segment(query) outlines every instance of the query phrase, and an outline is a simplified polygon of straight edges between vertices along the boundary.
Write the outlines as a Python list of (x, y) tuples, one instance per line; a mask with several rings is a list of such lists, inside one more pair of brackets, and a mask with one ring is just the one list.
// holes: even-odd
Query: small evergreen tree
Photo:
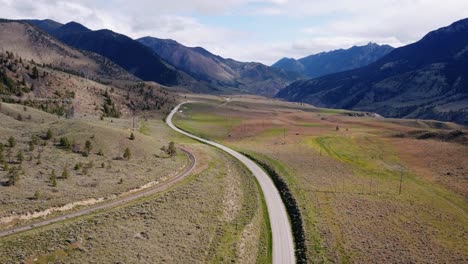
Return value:
[(131, 140), (135, 140), (135, 137), (133, 132), (132, 132), (129, 138)]
[(57, 186), (56, 175), (55, 169), (52, 170), (52, 171), (49, 179), (51, 183), (52, 187), (56, 187)]
[(46, 140), (50, 140), (53, 136), (53, 133), (51, 129), (49, 128), (46, 133), (46, 137), (45, 138)]
[(129, 160), (130, 160), (131, 156), (131, 152), (129, 148), (127, 147), (124, 152), (123, 157), (124, 159)]

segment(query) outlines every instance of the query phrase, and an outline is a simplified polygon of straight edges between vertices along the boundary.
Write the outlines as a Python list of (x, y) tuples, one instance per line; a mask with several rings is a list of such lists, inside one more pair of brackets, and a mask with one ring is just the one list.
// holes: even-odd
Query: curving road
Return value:
[(26, 231), (35, 228), (51, 224), (73, 218), (85, 215), (101, 210), (108, 209), (125, 204), (129, 203), (140, 198), (148, 196), (164, 190), (183, 179), (189, 174), (196, 164), (196, 160), (194, 156), (188, 151), (184, 149), (180, 148), (180, 150), (186, 154), (189, 159), (189, 163), (182, 172), (175, 176), (159, 184), (154, 187), (150, 188), (107, 202), (100, 203), (94, 206), (82, 209), (78, 211), (58, 216), (31, 224), (20, 226), (10, 229), (0, 231), (0, 238), (6, 236)]
[(291, 227), (285, 206), (282, 201), (279, 193), (270, 177), (254, 162), (243, 155), (221, 144), (198, 137), (182, 130), (178, 128), (171, 122), (174, 115), (184, 103), (181, 103), (173, 109), (166, 119), (167, 124), (173, 129), (178, 132), (199, 141), (218, 148), (230, 154), (240, 161), (251, 171), (258, 181), (263, 192), (268, 210), (272, 234), (272, 252), (273, 250), (272, 262), (276, 264), (282, 264), (295, 263), (295, 255), (293, 239)]

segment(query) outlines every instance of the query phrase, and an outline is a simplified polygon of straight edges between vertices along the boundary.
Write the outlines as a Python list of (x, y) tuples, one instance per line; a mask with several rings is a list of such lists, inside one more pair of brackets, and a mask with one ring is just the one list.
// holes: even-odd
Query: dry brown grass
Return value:
[(230, 262), (238, 259), (249, 260), (244, 263), (252, 263), (258, 260), (264, 264), (267, 251), (264, 239), (265, 224), (261, 200), (257, 187), (251, 176), (230, 157), (209, 147), (196, 144), (191, 147), (209, 157), (208, 167), (165, 192), (125, 206), (90, 216), (57, 224), (0, 240), (0, 247), (4, 253), (0, 257), (0, 262), (39, 260), (35, 263), (57, 262), (76, 263), (90, 262), (103, 263), (121, 262), (126, 263), (185, 263)]
[[(154, 121), (154, 132), (158, 137), (149, 136), (135, 131), (136, 140), (129, 140), (131, 120), (123, 119), (117, 119), (112, 122), (108, 120), (100, 121), (96, 119), (82, 120), (74, 119), (70, 120), (61, 118), (27, 107), (25, 112), (22, 105), (14, 105), (2, 103), (2, 108), (0, 112), (0, 142), (5, 144), (10, 136), (16, 138), (17, 144), (14, 148), (5, 148), (5, 157), (10, 150), (12, 154), (10, 167), (17, 167), (15, 155), (20, 150), (24, 151), (25, 159), (21, 166), (26, 174), (20, 176), (20, 183), (16, 186), (0, 186), (0, 218), (42, 210), (92, 198), (103, 198), (122, 193), (143, 185), (149, 182), (173, 175), (180, 171), (186, 162), (186, 158), (182, 153), (174, 158), (168, 158), (160, 149), (163, 145), (167, 145), (170, 140), (171, 130), (160, 121)], [(79, 149), (83, 152), (86, 139), (92, 143), (92, 149), (89, 157), (58, 147), (58, 142), (61, 137), (67, 137), (71, 142), (75, 142)], [(43, 137), (49, 128), (54, 132), (54, 138), (46, 141), (41, 139), (31, 152), (28, 144), (33, 136)], [(115, 159), (121, 157), (127, 147), (132, 151), (132, 158), (128, 161)], [(14, 118), (17, 113), (30, 114), (31, 120), (18, 121)], [(53, 170), (55, 170), (58, 185), (54, 188), (49, 178)], [(2, 169), (0, 173), (0, 178), (3, 183), (7, 180), (7, 172)], [(69, 179), (60, 179), (65, 166), (69, 174)], [(76, 164), (82, 164), (81, 169), (73, 170)], [(37, 200), (34, 196), (36, 192), (40, 193)], [(101, 150), (103, 155), (97, 155)]]

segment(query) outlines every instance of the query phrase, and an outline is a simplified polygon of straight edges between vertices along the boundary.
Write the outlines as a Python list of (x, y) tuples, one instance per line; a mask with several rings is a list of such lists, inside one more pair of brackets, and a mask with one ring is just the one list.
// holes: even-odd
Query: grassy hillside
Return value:
[[(1, 103), (0, 121), (3, 125), (0, 129), (0, 141), (3, 145), (3, 162), (0, 177), (2, 183), (0, 196), (4, 204), (0, 207), (0, 218), (46, 209), (92, 198), (99, 198), (121, 193), (174, 174), (187, 162), (185, 156), (181, 154), (174, 158), (169, 158), (160, 149), (169, 143), (167, 139), (171, 132), (162, 124), (158, 124), (159, 137), (146, 136), (135, 131), (135, 139), (130, 141), (131, 129), (131, 120), (126, 119), (118, 120), (67, 120), (32, 108), (19, 105)], [(15, 167), (19, 172), (19, 182), (13, 186), (7, 186), (9, 176)], [(132, 155), (129, 160), (124, 160), (123, 155), (126, 148), (130, 149)], [(9, 147), (9, 138), (15, 139), (15, 147)], [(64, 137), (71, 146), (62, 145)], [(21, 122), (16, 118), (20, 115), (26, 116)], [(54, 170), (56, 178), (55, 184), (51, 177)], [(90, 142), (90, 150), (86, 150), (86, 141)], [(20, 151), (24, 160), (19, 160), (17, 156)], [(47, 133), (50, 129), (51, 137), (47, 139)], [(66, 178), (62, 175), (65, 170), (68, 174)]]

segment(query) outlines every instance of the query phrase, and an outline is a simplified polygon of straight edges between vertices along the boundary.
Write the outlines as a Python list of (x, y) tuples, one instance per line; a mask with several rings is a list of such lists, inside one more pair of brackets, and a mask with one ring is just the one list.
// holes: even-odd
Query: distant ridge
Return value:
[(287, 85), (300, 78), (300, 74), (296, 73), (288, 72), (284, 70), (270, 67), (260, 63), (250, 62), (241, 62), (230, 59), (226, 59), (211, 53), (205, 49), (200, 47), (191, 48), (183, 45), (173, 40), (161, 39), (150, 37), (139, 38), (138, 41), (149, 47), (162, 58), (179, 69), (187, 73), (196, 79), (204, 81), (227, 91), (234, 92), (251, 93), (268, 96), (272, 96)]
[(445, 121), (452, 121), (467, 125), (468, 121), (468, 19), (463, 19), (448, 26), (431, 32), (417, 42), (394, 50), (379, 60), (367, 66), (357, 69), (325, 76), (309, 80), (295, 82), (278, 93), (277, 97), (292, 101), (305, 102), (324, 107), (351, 109), (376, 112), (387, 117), (434, 119)]
[(283, 70), (296, 72), (311, 78), (319, 77), (325, 75), (344, 71), (362, 67), (374, 62), (387, 54), (394, 49), (392, 46), (386, 45), (380, 45), (371, 42), (364, 46), (354, 46), (348, 49), (342, 49), (315, 54), (296, 60), (292, 58), (283, 58), (271, 66), (273, 67), (283, 69)]

